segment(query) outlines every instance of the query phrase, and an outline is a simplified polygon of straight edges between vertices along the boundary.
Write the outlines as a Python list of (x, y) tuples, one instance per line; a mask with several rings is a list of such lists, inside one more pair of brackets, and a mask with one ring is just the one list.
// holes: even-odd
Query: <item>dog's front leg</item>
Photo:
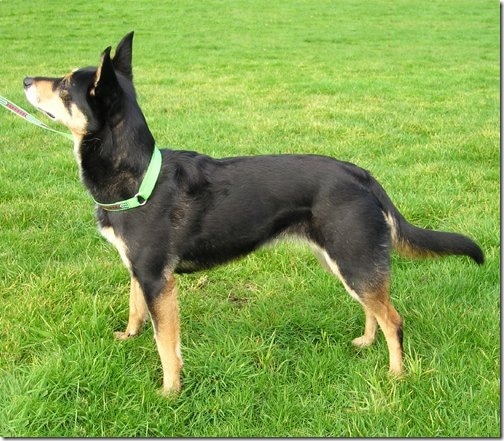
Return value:
[(158, 293), (153, 294), (147, 296), (147, 301), (153, 324), (156, 343), (162, 366), (163, 372), (163, 387), (161, 393), (164, 395), (177, 394), (180, 390), (180, 373), (183, 363), (181, 354), (180, 337), (180, 326), (176, 284), (174, 276), (170, 273), (165, 275), (161, 289)]
[(124, 332), (119, 331), (114, 333), (115, 337), (120, 340), (124, 340), (138, 334), (146, 321), (148, 311), (143, 292), (137, 279), (133, 275), (131, 278), (131, 283), (129, 303), (129, 317), (127, 326)]

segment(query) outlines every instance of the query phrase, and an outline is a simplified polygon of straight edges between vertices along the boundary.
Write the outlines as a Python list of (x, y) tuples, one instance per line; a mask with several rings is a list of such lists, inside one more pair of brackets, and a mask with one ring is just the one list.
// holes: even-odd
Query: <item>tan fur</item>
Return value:
[[(389, 296), (389, 283), (385, 282), (380, 286), (369, 291), (369, 293), (363, 296), (362, 302), (365, 307), (366, 319), (366, 330), (364, 334), (364, 341), (368, 342), (373, 328), (376, 329), (371, 316), (374, 316), (374, 320), (378, 323), (385, 337), (389, 352), (389, 373), (399, 376), (402, 372), (402, 350), (398, 332), (402, 330), (402, 319), (392, 305)], [(368, 338), (366, 341), (366, 333)]]
[(163, 370), (163, 384), (162, 393), (166, 395), (180, 392), (180, 371), (183, 364), (180, 347), (180, 327), (176, 285), (175, 280), (172, 274), (167, 274), (165, 286), (153, 305), (149, 309), (153, 322), (157, 347)]
[(125, 332), (115, 332), (114, 334), (118, 339), (123, 340), (134, 336), (138, 334), (142, 328), (147, 318), (148, 311), (144, 296), (139, 283), (135, 277), (131, 277), (131, 282), (129, 303), (129, 317), (127, 326)]
[(353, 339), (352, 342), (356, 347), (367, 347), (374, 343), (376, 337), (376, 333), (378, 325), (376, 318), (373, 312), (363, 303), (363, 307), (365, 314), (365, 329), (364, 334), (360, 337)]

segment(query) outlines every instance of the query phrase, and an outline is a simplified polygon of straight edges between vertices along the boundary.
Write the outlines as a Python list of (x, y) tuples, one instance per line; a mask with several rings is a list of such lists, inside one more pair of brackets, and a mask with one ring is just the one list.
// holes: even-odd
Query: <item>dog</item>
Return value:
[(467, 255), (480, 265), (485, 261), (483, 251), (473, 240), (461, 234), (429, 230), (413, 226), (402, 216), (380, 184), (365, 170), (353, 164), (320, 155), (267, 155), (216, 159), (192, 151), (158, 150), (136, 98), (132, 72), (133, 31), (120, 40), (113, 57), (109, 46), (102, 54), (99, 66), (76, 69), (60, 78), (25, 77), (22, 84), (28, 101), (51, 118), (67, 126), (73, 135), (75, 154), (83, 183), (96, 203), (96, 215), (100, 231), (117, 249), (131, 276), (128, 323), (124, 332), (116, 332), (116, 337), (122, 340), (137, 336), (150, 313), (163, 372), (162, 393), (169, 395), (180, 391), (180, 372), (183, 365), (180, 342), (180, 329), (175, 274), (203, 270), (243, 256), (276, 239), (292, 235), (307, 242), (324, 267), (339, 278), (350, 295), (362, 305), (365, 315), (364, 334), (352, 341), (356, 347), (366, 347), (374, 342), (378, 326), (384, 334), (389, 352), (389, 372), (399, 376), (403, 370), (403, 321), (390, 302), (390, 254), (393, 249), (405, 256), (420, 257), (451, 255)]

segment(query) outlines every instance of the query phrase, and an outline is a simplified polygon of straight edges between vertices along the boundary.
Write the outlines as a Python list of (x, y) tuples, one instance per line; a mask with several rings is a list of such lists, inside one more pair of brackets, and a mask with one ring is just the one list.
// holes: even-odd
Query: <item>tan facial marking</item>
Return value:
[[(69, 92), (55, 87), (55, 81), (44, 79), (35, 81), (25, 92), (28, 99), (32, 105), (49, 114), (57, 121), (63, 124), (69, 128), (74, 136), (82, 135), (86, 134), (88, 123), (86, 116), (80, 110), (75, 103), (71, 103), (70, 106), (65, 105), (64, 98), (70, 100)], [(70, 73), (63, 77), (63, 82), (69, 82), (72, 74)]]

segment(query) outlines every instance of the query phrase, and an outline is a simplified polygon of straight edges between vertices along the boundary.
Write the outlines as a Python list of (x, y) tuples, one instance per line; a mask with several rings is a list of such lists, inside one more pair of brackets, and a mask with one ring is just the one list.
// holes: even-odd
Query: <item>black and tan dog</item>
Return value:
[[(205, 269), (244, 255), (281, 236), (291, 235), (306, 240), (325, 267), (340, 279), (350, 295), (363, 305), (365, 316), (365, 333), (352, 342), (361, 348), (374, 342), (378, 324), (385, 336), (389, 352), (391, 373), (400, 374), (402, 370), (402, 320), (389, 300), (390, 255), (392, 248), (405, 255), (421, 257), (453, 254), (469, 256), (479, 264), (484, 262), (483, 252), (472, 240), (460, 234), (425, 230), (409, 224), (393, 204), (380, 184), (366, 171), (352, 164), (317, 155), (285, 155), (240, 157), (216, 159), (193, 152), (165, 150), (160, 155), (136, 99), (132, 78), (132, 32), (119, 43), (113, 58), (108, 47), (104, 52), (99, 66), (78, 69), (60, 78), (28, 77), (23, 80), (26, 97), (36, 107), (71, 129), (82, 179), (95, 201), (99, 201), (96, 212), (101, 232), (118, 250), (131, 275), (130, 313), (126, 330), (116, 334), (121, 340), (137, 335), (150, 312), (154, 327), (155, 338), (163, 369), (163, 392), (179, 391), (182, 362), (177, 298), (174, 274)], [(134, 208), (115, 202), (132, 198)], [(143, 186), (150, 187), (145, 194), (138, 190)]]

